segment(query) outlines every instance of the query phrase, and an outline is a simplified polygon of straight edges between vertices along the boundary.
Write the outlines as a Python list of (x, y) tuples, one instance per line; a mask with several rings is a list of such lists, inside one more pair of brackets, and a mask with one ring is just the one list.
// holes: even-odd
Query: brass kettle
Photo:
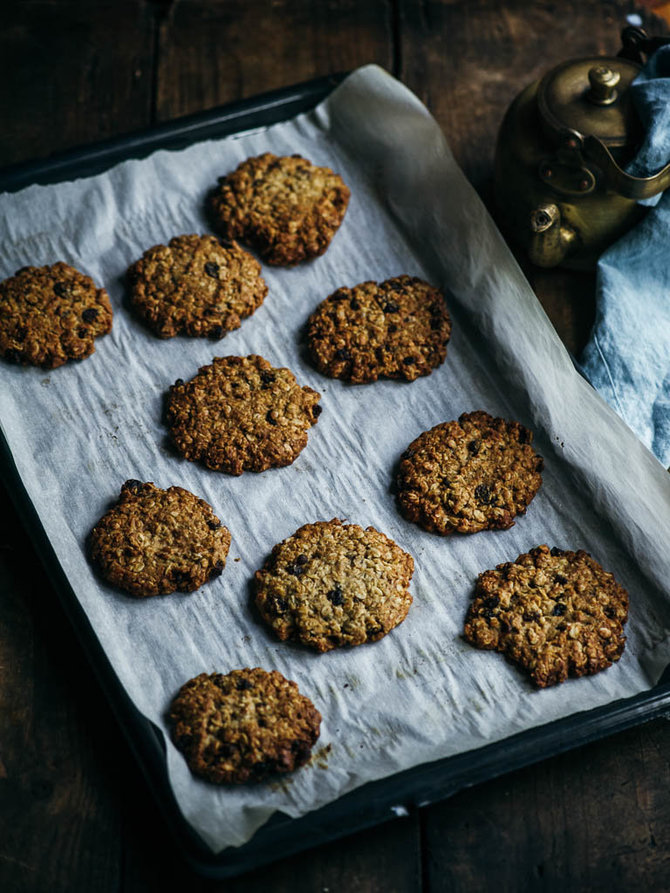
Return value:
[(617, 57), (594, 57), (565, 62), (547, 73), (543, 78), (527, 87), (514, 101), (504, 119), (497, 141), (495, 167), (495, 191), (499, 223), (508, 236), (524, 248), (532, 262), (545, 268), (559, 265), (579, 269), (593, 269), (600, 254), (641, 218), (646, 210), (638, 201), (656, 195), (670, 185), (670, 164), (647, 179), (627, 175), (624, 168), (635, 156), (643, 136), (642, 127), (630, 99), (629, 86), (642, 67), (644, 57), (667, 42), (670, 38), (648, 38), (643, 29), (630, 27), (622, 32), (623, 48)]

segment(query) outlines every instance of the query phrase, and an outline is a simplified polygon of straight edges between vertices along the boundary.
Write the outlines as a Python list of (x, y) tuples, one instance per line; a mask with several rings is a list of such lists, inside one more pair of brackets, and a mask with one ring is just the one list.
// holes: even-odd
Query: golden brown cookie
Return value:
[(146, 597), (175, 592), (191, 592), (223, 572), (231, 540), (230, 533), (221, 523), (208, 503), (182, 488), (174, 486), (163, 491), (152, 484), (129, 479), (123, 486), (117, 504), (102, 517), (91, 533), (90, 552), (105, 579), (136, 597)]
[(351, 193), (340, 177), (327, 167), (318, 167), (298, 155), (278, 157), (268, 152), (241, 163), (233, 173), (219, 179), (219, 185), (210, 196), (209, 205), (215, 226), (226, 238), (240, 240), (252, 246), (267, 263), (275, 265), (293, 265), (323, 254), (343, 220)]
[(191, 772), (213, 783), (243, 783), (260, 781), (276, 773), (288, 773), (305, 764), (319, 735), (321, 716), (309, 699), (299, 693), (298, 686), (278, 672), (244, 668), (225, 674), (201, 674), (185, 684), (173, 700), (169, 713), (173, 740), (177, 748), (183, 753)]
[(502, 564), (481, 574), (477, 581), (475, 595), (465, 622), (465, 638), (478, 648), (499, 651), (527, 672), (538, 687), (545, 687), (563, 682), (568, 678), (593, 674), (607, 668), (622, 655), (625, 644), (623, 629), (628, 613), (628, 593), (585, 551), (566, 551), (541, 545), (518, 557), (515, 562)]
[(91, 278), (61, 261), (50, 266), (21, 268), (14, 276), (0, 282), (0, 355), (10, 362), (56, 369), (70, 360), (79, 360), (90, 356), (95, 350), (94, 339), (111, 332), (113, 314), (107, 291), (96, 286)]
[(128, 275), (131, 302), (140, 317), (159, 337), (170, 338), (182, 332), (190, 336), (204, 336), (217, 339), (240, 326), (243, 319), (251, 315), (262, 303), (269, 289), (261, 276), (260, 263), (235, 242), (223, 243), (211, 235), (183, 235), (172, 238), (168, 245), (157, 245), (146, 251), (142, 257), (129, 268)]
[(443, 535), (457, 533), (472, 533), (487, 529), (506, 529), (513, 526), (516, 515), (523, 514), (541, 485), (543, 460), (531, 447), (533, 433), (520, 424), (493, 417), (482, 410), (461, 415), (459, 420), (443, 423), (423, 433), (411, 443), (402, 455), (397, 478), (398, 502), (403, 515), (426, 530)]
[(228, 356), (214, 359), (211, 365), (202, 367), (192, 380), (185, 383), (179, 379), (170, 389), (166, 404), (166, 420), (172, 439), (180, 453), (189, 460), (201, 462), (208, 468), (239, 475), (246, 471), (258, 472), (291, 464), (306, 445), (309, 428), (315, 424), (321, 411), (319, 394), (311, 388), (299, 385), (291, 371), (285, 368), (275, 368), (259, 355), (244, 357)]
[(319, 305), (308, 321), (307, 336), (311, 357), (317, 369), (325, 375), (358, 384), (376, 381), (380, 377), (412, 381), (421, 376), (427, 375), (444, 362), (451, 329), (450, 319), (442, 292), (420, 279), (404, 275), (378, 283), (368, 281), (351, 288), (340, 288)]
[(345, 645), (352, 646), (380, 639), (405, 619), (412, 602), (409, 586), (414, 567), (413, 558), (390, 539), (370, 526), (366, 530), (355, 524), (345, 525), (337, 518), (330, 521), (304, 525), (290, 537), (275, 546), (263, 568), (256, 572), (256, 603), (263, 618), (282, 640), (296, 640), (321, 652)]

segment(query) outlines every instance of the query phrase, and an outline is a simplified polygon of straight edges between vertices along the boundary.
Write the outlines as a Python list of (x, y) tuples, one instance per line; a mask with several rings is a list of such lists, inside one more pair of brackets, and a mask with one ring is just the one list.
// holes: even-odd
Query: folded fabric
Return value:
[[(598, 264), (596, 318), (591, 338), (581, 357), (582, 372), (666, 467), (670, 465), (670, 189), (658, 198), (642, 221), (601, 256)], [(655, 52), (629, 90), (646, 131), (645, 140), (627, 171), (637, 177), (651, 176), (670, 161), (670, 45)]]

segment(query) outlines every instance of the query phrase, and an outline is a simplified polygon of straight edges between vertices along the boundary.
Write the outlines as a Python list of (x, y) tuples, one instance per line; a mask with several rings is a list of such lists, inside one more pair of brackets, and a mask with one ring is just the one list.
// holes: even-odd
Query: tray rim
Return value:
[[(639, 724), (670, 715), (670, 672), (666, 672), (656, 685), (643, 693), (544, 724), (468, 752), (421, 765), (363, 785), (327, 805), (294, 820), (279, 811), (245, 844), (213, 853), (183, 816), (169, 785), (162, 733), (136, 709), (116, 675), (57, 558), (20, 477), (4, 435), (0, 429), (1, 475), (20, 517), (55, 588), (63, 608), (145, 778), (179, 852), (194, 871), (206, 877), (222, 879), (238, 875), (271, 862), (410, 813), (419, 808), (445, 799), (461, 790), (577, 748)], [(121, 161), (143, 157), (159, 149), (177, 149), (211, 138), (220, 138), (249, 129), (270, 125), (315, 108), (349, 73), (338, 73), (262, 94), (103, 141), (95, 142), (43, 158), (0, 168), (0, 192), (13, 192), (35, 183), (50, 184), (103, 172)]]

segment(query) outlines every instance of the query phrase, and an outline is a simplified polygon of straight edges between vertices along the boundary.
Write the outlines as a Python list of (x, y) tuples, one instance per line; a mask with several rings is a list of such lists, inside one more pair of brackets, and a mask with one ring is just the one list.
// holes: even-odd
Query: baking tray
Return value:
[[(183, 817), (169, 785), (163, 738), (159, 730), (134, 707), (110, 664), (53, 551), (37, 513), (26, 492), (5, 439), (0, 435), (2, 474), (13, 501), (43, 561), (77, 635), (137, 759), (180, 852), (193, 869), (206, 876), (220, 878), (236, 875), (283, 857), (409, 813), (418, 808), (444, 799), (457, 791), (647, 721), (670, 714), (670, 671), (666, 672), (656, 686), (636, 696), (534, 728), (482, 748), (417, 767), (361, 787), (326, 806), (295, 820), (278, 812), (245, 844), (214, 855)], [(345, 76), (333, 75), (177, 120), (147, 130), (62, 153), (43, 160), (16, 165), (0, 170), (0, 191), (13, 192), (35, 183), (48, 184), (97, 174), (127, 159), (144, 157), (159, 149), (177, 149), (205, 139), (218, 138), (283, 121), (317, 106)]]

